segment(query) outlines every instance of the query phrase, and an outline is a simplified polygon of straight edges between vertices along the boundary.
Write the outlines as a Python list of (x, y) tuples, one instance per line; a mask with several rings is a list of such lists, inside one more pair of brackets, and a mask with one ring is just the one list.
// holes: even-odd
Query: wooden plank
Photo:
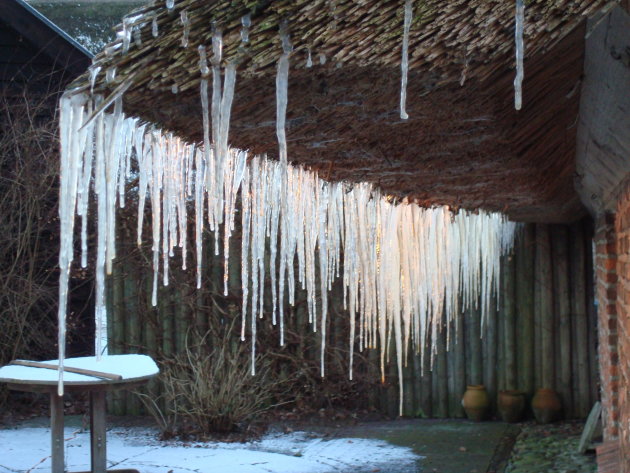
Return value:
[(188, 329), (188, 308), (186, 304), (187, 296), (184, 292), (186, 287), (182, 285), (177, 285), (172, 288), (174, 303), (174, 327), (175, 331), (174, 336), (174, 341), (177, 353), (182, 354), (186, 352)]
[[(142, 345), (142, 329), (143, 325), (140, 320), (138, 309), (138, 274), (134, 264), (127, 259), (123, 264), (124, 270), (124, 277), (123, 281), (124, 293), (125, 315), (126, 353), (141, 353), (145, 350)], [(137, 395), (131, 392), (125, 392), (126, 402), (126, 413), (129, 415), (140, 415), (141, 411), (141, 402)]]
[[(585, 304), (585, 283), (583, 277), (573, 277), (571, 283), (571, 301), (573, 336), (575, 350), (574, 355), (577, 360), (575, 393), (577, 397), (575, 404), (577, 408), (576, 414), (580, 417), (587, 417), (589, 410), (590, 386), (588, 356), (587, 316)], [(572, 240), (571, 273), (575, 275), (585, 275), (585, 263), (584, 234), (582, 222), (572, 225)]]
[[(536, 223), (535, 228), (535, 247), (534, 282), (534, 325), (533, 340), (539, 342), (542, 338), (541, 306), (542, 292), (542, 282), (541, 271), (543, 254), (540, 249), (539, 235), (541, 231), (542, 225)], [(534, 355), (534, 384), (537, 389), (542, 386), (542, 373), (541, 346), (533, 351)]]
[(600, 402), (598, 401), (593, 406), (585, 424), (580, 440), (577, 451), (581, 454), (584, 454), (591, 445), (598, 432), (601, 433), (601, 428), (602, 424), (601, 419), (602, 407)]
[(517, 388), (516, 342), (515, 283), (515, 258), (510, 255), (503, 258), (502, 279), (502, 287), (501, 294), (504, 299), (502, 316), (504, 320), (503, 331), (504, 366), (505, 374), (505, 389), (512, 390)]
[[(429, 344), (424, 344), (420, 349), (424, 351), (421, 362), (422, 372), (421, 385), (422, 389), (421, 396), (421, 409), (425, 416), (429, 417), (433, 417), (433, 396), (431, 356)], [(431, 327), (429, 327), (427, 337), (431, 338)]]
[[(496, 307), (496, 302), (497, 298), (493, 297), (491, 303), (491, 309), (488, 315), (485, 329), (482, 334), (483, 358), (483, 383), (486, 387), (491, 403), (493, 410), (497, 402), (495, 402), (499, 384), (498, 380), (499, 376), (500, 368), (497, 361), (498, 341), (499, 336), (498, 327), (498, 322), (500, 319), (500, 315)], [(465, 392), (466, 386), (462, 385), (461, 396)]]
[(448, 417), (448, 378), (446, 334), (446, 328), (442, 326), (442, 329), (438, 331), (437, 344), (437, 353), (434, 364), (434, 373), (433, 382), (437, 387), (436, 391), (437, 399), (434, 399), (434, 414), (436, 417), (443, 418)]
[(174, 334), (173, 306), (170, 288), (166, 288), (160, 291), (161, 293), (158, 297), (158, 305), (159, 319), (161, 323), (162, 339), (162, 353), (165, 358), (173, 357), (176, 353), (175, 351)]
[[(572, 371), (571, 356), (571, 329), (569, 279), (568, 227), (561, 225), (554, 225), (551, 229), (552, 243), (555, 308), (558, 324), (557, 351), (556, 355), (557, 365), (557, 390), (562, 400), (566, 412), (572, 412), (573, 400), (573, 392), (571, 384)], [(583, 277), (583, 275), (574, 274), (573, 277)]]
[(498, 390), (502, 390), (506, 389), (506, 377), (505, 354), (505, 307), (504, 307), (506, 299), (503, 295), (504, 288), (502, 286), (498, 298), (499, 303), (498, 312), (498, 316), (496, 326), (497, 335), (496, 338), (496, 365), (495, 369), (497, 372), (497, 386)]
[(534, 338), (534, 264), (535, 242), (535, 228), (533, 224), (526, 224), (523, 229), (517, 241), (516, 256), (516, 292), (517, 324), (519, 336), (517, 340), (517, 347), (518, 355), (517, 360), (518, 388), (532, 397), (535, 389), (534, 380), (534, 346), (532, 342)]
[(477, 385), (483, 383), (482, 355), (480, 333), (481, 335), (481, 313), (480, 308), (471, 308), (466, 311), (467, 318), (466, 329), (467, 353), (466, 351), (467, 363), (467, 384)]
[[(112, 380), (118, 381), (122, 379), (121, 375), (86, 369), (64, 366), (64, 371), (71, 373), (80, 374), (88, 376)], [(9, 365), (15, 365), (52, 370), (58, 370), (59, 366), (55, 364), (26, 360), (14, 360), (9, 363)]]
[(463, 319), (463, 313), (460, 312), (457, 316), (460, 320), (458, 324), (458, 329), (452, 335), (455, 341), (452, 352), (450, 356), (454, 358), (454, 397), (457, 402), (454, 410), (451, 410), (451, 416), (461, 417), (465, 417), (465, 412), (461, 404), (461, 399), (466, 389), (466, 371), (465, 348), (465, 331)]
[(591, 220), (583, 221), (585, 232), (584, 231), (586, 258), (585, 256), (585, 285), (586, 303), (589, 345), (588, 355), (589, 361), (589, 368), (590, 390), (589, 405), (593, 405), (599, 398), (599, 370), (598, 347), (598, 316), (595, 301), (594, 263), (593, 246), (594, 229)]
[(538, 273), (540, 289), (540, 327), (541, 367), (542, 373), (540, 387), (555, 389), (554, 334), (553, 293), (553, 277), (551, 263), (551, 253), (549, 225), (537, 225), (537, 255), (541, 256), (536, 260), (541, 264)]

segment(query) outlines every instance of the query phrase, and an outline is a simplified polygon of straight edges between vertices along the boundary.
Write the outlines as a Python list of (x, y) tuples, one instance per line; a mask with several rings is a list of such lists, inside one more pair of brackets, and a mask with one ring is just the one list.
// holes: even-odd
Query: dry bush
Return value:
[(259, 414), (277, 405), (275, 400), (286, 391), (287, 383), (279, 383), (273, 379), (268, 359), (259, 356), (256, 363), (257, 371), (255, 377), (250, 374), (250, 354), (245, 345), (237, 341), (236, 318), (230, 323), (222, 327), (211, 329), (201, 338), (188, 334), (185, 353), (161, 361), (161, 380), (164, 392), (157, 398), (138, 393), (149, 411), (153, 415), (161, 429), (164, 437), (175, 435), (185, 436), (189, 435), (206, 436), (213, 433), (227, 433), (236, 431)]
[(26, 94), (18, 97), (0, 96), (0, 213), (0, 338), (0, 365), (16, 357), (41, 357), (50, 355), (54, 351), (55, 315), (57, 308), (57, 260), (58, 250), (57, 189), (58, 145), (56, 135), (56, 119), (50, 97), (39, 97)]

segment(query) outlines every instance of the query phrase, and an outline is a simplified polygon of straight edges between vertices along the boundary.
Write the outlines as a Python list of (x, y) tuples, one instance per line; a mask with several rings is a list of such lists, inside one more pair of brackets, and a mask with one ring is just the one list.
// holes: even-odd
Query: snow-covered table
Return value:
[[(131, 355), (113, 355), (105, 356), (99, 361), (92, 357), (69, 358), (65, 360), (64, 385), (64, 392), (89, 392), (90, 402), (91, 473), (106, 473), (106, 392), (117, 389), (127, 389), (137, 386), (157, 374), (160, 370), (149, 356), (133, 354)], [(58, 359), (44, 362), (33, 362), (17, 360), (11, 364), (0, 368), (0, 382), (7, 383), (9, 389), (23, 391), (48, 393), (50, 397), (51, 409), (52, 473), (65, 473), (63, 432), (64, 428), (63, 397), (57, 394), (58, 373), (56, 369), (50, 369), (58, 364)], [(120, 472), (137, 472), (133, 470), (116, 470)]]

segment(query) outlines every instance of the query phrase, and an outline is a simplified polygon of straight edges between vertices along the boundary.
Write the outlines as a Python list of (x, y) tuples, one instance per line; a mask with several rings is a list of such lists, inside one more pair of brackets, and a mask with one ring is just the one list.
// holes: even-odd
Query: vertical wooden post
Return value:
[(433, 382), (437, 384), (437, 401), (434, 406), (437, 411), (436, 416), (442, 418), (448, 417), (448, 376), (446, 344), (446, 327), (442, 327), (438, 332), (437, 343), (437, 353), (434, 364), (434, 375)]
[(553, 294), (553, 278), (551, 266), (551, 253), (549, 231), (549, 225), (537, 225), (537, 261), (539, 265), (537, 272), (539, 280), (540, 311), (541, 357), (541, 383), (540, 387), (555, 389), (554, 342)]
[(466, 371), (465, 348), (465, 331), (462, 311), (456, 315), (460, 322), (457, 323), (458, 329), (453, 332), (451, 336), (455, 341), (452, 352), (450, 356), (454, 358), (454, 397), (456, 401), (455, 409), (451, 412), (451, 416), (460, 417), (464, 417), (465, 413), (461, 404), (461, 399), (466, 389)]
[(534, 265), (535, 243), (535, 228), (533, 224), (526, 224), (523, 229), (517, 241), (516, 258), (516, 299), (518, 336), (516, 341), (518, 354), (517, 362), (518, 388), (531, 396), (535, 390), (534, 379)]
[(410, 355), (413, 371), (413, 379), (410, 381), (413, 385), (413, 399), (414, 411), (413, 415), (423, 417), (427, 414), (423, 411), (422, 404), (422, 369), (420, 355), (415, 349), (410, 350)]
[(483, 383), (482, 359), (482, 355), (480, 333), (481, 313), (480, 308), (472, 307), (466, 311), (467, 319), (466, 327), (467, 351), (467, 357), (468, 367), (467, 371), (468, 379), (468, 384), (477, 385)]
[(598, 344), (598, 336), (597, 332), (598, 322), (598, 318), (595, 303), (595, 295), (593, 241), (593, 228), (591, 223), (587, 220), (584, 224), (585, 266), (585, 273), (584, 277), (585, 281), (586, 307), (588, 324), (587, 330), (589, 341), (589, 352), (588, 357), (589, 359), (590, 399), (587, 406), (592, 406), (599, 398), (599, 383), (595, 381), (599, 379)]
[[(421, 407), (424, 414), (428, 417), (434, 417), (433, 404), (433, 382), (431, 360), (431, 352), (429, 344), (424, 344), (421, 348), (423, 352), (422, 360), (418, 360), (421, 365), (422, 372), (421, 385), (422, 389), (421, 398)], [(431, 328), (430, 325), (427, 329), (427, 337), (431, 338)]]
[[(123, 280), (125, 316), (122, 322), (125, 326), (126, 339), (124, 344), (126, 353), (140, 353), (142, 350), (142, 326), (138, 311), (138, 299), (137, 295), (138, 275), (133, 264), (128, 261), (121, 264), (124, 269), (124, 275)], [(120, 394), (126, 398), (126, 413), (129, 415), (140, 415), (141, 403), (136, 394), (128, 392)]]
[[(499, 333), (498, 332), (498, 323), (500, 316), (497, 309), (497, 298), (493, 295), (491, 305), (482, 339), (483, 353), (483, 382), (489, 395), (493, 409), (499, 384), (499, 379), (500, 367), (497, 361), (497, 350)], [(465, 386), (463, 386), (462, 395), (465, 390)]]
[(503, 368), (505, 371), (505, 388), (511, 390), (516, 389), (517, 385), (516, 343), (515, 284), (515, 259), (511, 254), (503, 258), (502, 281), (502, 288), (501, 293), (504, 298), (503, 308), (505, 312), (501, 315), (504, 319), (503, 332), (504, 363)]
[(174, 356), (176, 354), (174, 344), (173, 331), (174, 333), (173, 314), (173, 310), (172, 297), (170, 293), (170, 287), (169, 291), (163, 290), (161, 296), (158, 300), (158, 307), (159, 317), (162, 327), (162, 351), (165, 358)]
[[(124, 272), (122, 267), (120, 261), (114, 261), (112, 269), (112, 274), (110, 278), (112, 287), (112, 295), (113, 329), (112, 327), (113, 338), (109, 347), (110, 353), (115, 354), (123, 353), (126, 341), (125, 307), (124, 300)], [(126, 414), (127, 405), (126, 398), (126, 393), (119, 391), (115, 391), (111, 393), (112, 403), (112, 413), (118, 415)]]
[[(185, 353), (189, 326), (187, 319), (188, 313), (188, 307), (186, 303), (188, 299), (185, 290), (185, 286), (181, 285), (180, 287), (173, 288), (174, 305), (173, 309), (174, 317), (174, 328), (175, 332), (174, 343), (175, 344), (177, 353)], [(193, 342), (190, 339), (188, 343)]]
[(589, 375), (588, 352), (587, 316), (585, 304), (585, 284), (584, 280), (585, 266), (584, 232), (582, 223), (578, 222), (572, 226), (572, 271), (573, 277), (571, 283), (572, 288), (571, 307), (573, 318), (575, 355), (577, 362), (577, 384), (576, 388), (577, 399), (575, 403), (577, 407), (577, 416), (584, 417), (588, 414), (590, 407), (589, 402), (590, 384)]
[[(571, 330), (570, 309), (568, 251), (568, 238), (567, 227), (563, 225), (554, 225), (551, 230), (552, 240), (552, 250), (554, 266), (554, 285), (556, 302), (555, 306), (558, 322), (558, 341), (557, 346), (560, 351), (556, 355), (558, 370), (557, 376), (558, 384), (558, 390), (567, 413), (572, 412), (573, 401), (571, 383)], [(581, 277), (581, 275), (574, 275), (574, 277)]]

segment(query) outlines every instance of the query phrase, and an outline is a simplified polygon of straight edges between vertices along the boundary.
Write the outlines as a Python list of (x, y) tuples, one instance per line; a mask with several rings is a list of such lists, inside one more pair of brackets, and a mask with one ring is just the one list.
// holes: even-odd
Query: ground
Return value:
[[(206, 473), (220, 468), (221, 473), (529, 473), (594, 473), (596, 469), (594, 454), (580, 455), (575, 452), (584, 423), (572, 421), (541, 426), (533, 423), (507, 424), (500, 422), (475, 423), (467, 420), (433, 420), (423, 419), (367, 420), (365, 413), (357, 415), (327, 410), (306, 418), (279, 415), (272, 421), (266, 434), (246, 442), (159, 440), (157, 432), (146, 418), (111, 418), (109, 424), (115, 426), (108, 432), (108, 457), (112, 467), (137, 467), (143, 473)], [(49, 433), (45, 405), (39, 402), (22, 414), (17, 411), (0, 422), (0, 473), (44, 472), (49, 470)], [(76, 414), (75, 406), (68, 403), (69, 414), (66, 421), (68, 466), (70, 470), (85, 469), (89, 466), (87, 419)]]

